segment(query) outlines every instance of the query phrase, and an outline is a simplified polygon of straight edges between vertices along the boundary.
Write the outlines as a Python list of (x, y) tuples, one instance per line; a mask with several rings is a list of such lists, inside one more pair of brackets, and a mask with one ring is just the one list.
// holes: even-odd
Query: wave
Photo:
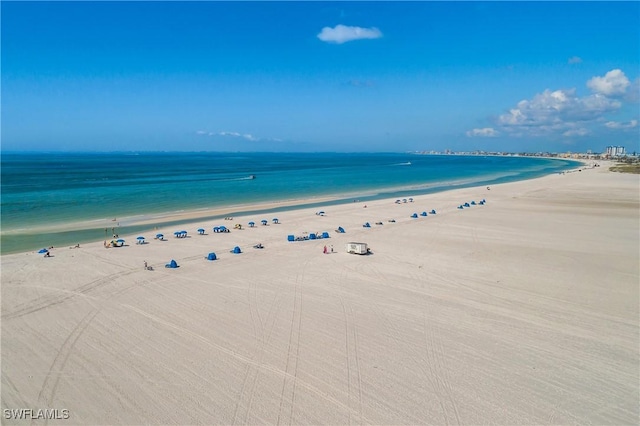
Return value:
[(411, 162), (405, 162), (403, 163), (397, 163), (391, 165), (393, 166), (410, 166), (411, 164)]

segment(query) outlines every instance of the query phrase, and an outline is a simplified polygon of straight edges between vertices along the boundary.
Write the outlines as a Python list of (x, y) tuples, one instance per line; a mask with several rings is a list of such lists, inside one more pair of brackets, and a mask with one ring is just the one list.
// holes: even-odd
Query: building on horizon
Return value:
[(616, 156), (623, 156), (626, 154), (625, 147), (621, 146), (607, 146), (606, 149), (606, 155), (609, 156), (615, 157)]

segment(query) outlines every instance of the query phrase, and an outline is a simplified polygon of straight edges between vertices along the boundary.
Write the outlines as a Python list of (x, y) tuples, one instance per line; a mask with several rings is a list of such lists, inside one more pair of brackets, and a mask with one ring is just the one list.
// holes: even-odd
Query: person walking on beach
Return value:
[(334, 249), (332, 244), (330, 247), (331, 254), (332, 253), (334, 253)]
[(327, 247), (325, 244), (323, 251), (324, 254), (327, 254), (328, 250), (327, 252)]
[(148, 269), (148, 265), (146, 259), (144, 262), (144, 269), (146, 270)]

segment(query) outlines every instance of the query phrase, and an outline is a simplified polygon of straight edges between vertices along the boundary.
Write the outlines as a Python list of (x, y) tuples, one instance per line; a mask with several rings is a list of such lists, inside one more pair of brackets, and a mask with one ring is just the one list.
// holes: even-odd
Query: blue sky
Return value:
[(602, 151), (608, 145), (625, 145), (629, 151), (639, 150), (640, 2), (264, 2), (2, 2), (2, 150), (112, 151), (117, 150), (259, 151), (407, 151), (411, 150)]

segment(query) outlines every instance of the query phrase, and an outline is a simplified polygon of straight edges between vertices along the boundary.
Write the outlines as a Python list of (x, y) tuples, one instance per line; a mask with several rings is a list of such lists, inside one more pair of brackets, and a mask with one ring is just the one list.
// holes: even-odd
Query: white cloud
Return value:
[(376, 39), (382, 37), (380, 30), (374, 27), (368, 28), (364, 28), (352, 26), (347, 26), (339, 24), (333, 28), (325, 26), (317, 36), (320, 40), (332, 43), (341, 44), (350, 41), (362, 39)]
[(594, 93), (580, 97), (574, 88), (553, 90), (547, 89), (531, 98), (519, 101), (516, 105), (494, 119), (491, 127), (473, 129), (465, 133), (470, 137), (491, 137), (495, 136), (524, 137), (560, 136), (568, 137), (585, 136), (606, 129), (635, 129), (639, 124), (637, 119), (624, 123), (609, 120), (606, 115), (620, 111), (625, 103), (634, 101), (639, 96), (634, 96), (638, 80), (631, 83), (621, 70), (614, 69), (601, 76), (591, 78), (586, 84)]
[(228, 132), (222, 131), (224, 132), (219, 132), (218, 135), (223, 136), (239, 137), (250, 141), (255, 141), (259, 140), (259, 139), (250, 134), (243, 134), (236, 132)]
[(568, 64), (574, 64), (581, 63), (583, 62), (581, 58), (577, 56), (574, 56), (568, 59)]
[(630, 86), (630, 81), (620, 69), (615, 69), (608, 72), (602, 77), (593, 77), (587, 82), (587, 86), (596, 93), (602, 94), (606, 96), (610, 96), (623, 95), (628, 87)]
[[(570, 130), (575, 127), (577, 122), (591, 121), (599, 119), (605, 113), (620, 109), (621, 103), (598, 94), (582, 97), (576, 96), (575, 89), (550, 91), (548, 89), (536, 95), (530, 100), (521, 100), (515, 108), (510, 109), (508, 113), (500, 115), (497, 120), (497, 124), (505, 131), (509, 133), (522, 132), (533, 136), (537, 136)], [(576, 134), (574, 130), (571, 134)]]
[(492, 128), (477, 128), (466, 132), (467, 137), (495, 137), (499, 135), (499, 132)]
[(624, 122), (618, 122), (610, 121), (606, 123), (605, 122), (605, 126), (611, 129), (629, 129), (634, 128), (638, 126), (638, 120), (633, 119), (626, 123)]
[(565, 131), (562, 135), (568, 137), (579, 136), (585, 136), (590, 134), (589, 130), (588, 130), (584, 128), (576, 128), (578, 129), (573, 129)]

